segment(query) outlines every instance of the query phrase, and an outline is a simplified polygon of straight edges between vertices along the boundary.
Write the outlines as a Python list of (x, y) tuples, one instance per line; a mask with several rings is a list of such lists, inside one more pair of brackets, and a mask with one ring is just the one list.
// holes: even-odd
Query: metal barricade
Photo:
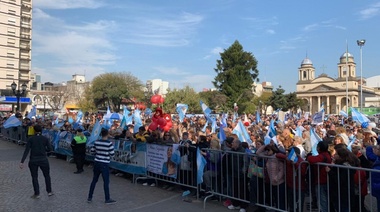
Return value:
[(178, 144), (168, 145), (156, 144), (152, 144), (146, 143), (146, 175), (136, 178), (135, 183), (139, 180), (145, 179), (152, 179), (152, 180), (165, 182), (169, 184), (173, 184), (182, 186), (186, 190), (191, 190), (199, 194), (199, 189), (197, 185), (197, 169), (196, 152), (196, 148), (186, 148)]

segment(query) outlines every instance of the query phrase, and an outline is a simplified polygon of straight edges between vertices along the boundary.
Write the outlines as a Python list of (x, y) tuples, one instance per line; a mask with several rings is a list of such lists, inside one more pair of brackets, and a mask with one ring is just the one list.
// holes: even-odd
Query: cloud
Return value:
[(188, 85), (189, 86), (193, 88), (198, 92), (203, 90), (203, 88), (209, 88), (207, 89), (214, 88), (212, 81), (214, 80), (214, 76), (208, 75), (196, 74), (198, 75), (189, 75), (176, 80), (168, 80), (169, 82), (169, 87), (172, 88), (176, 88), (180, 89)]
[(175, 67), (154, 67), (153, 69), (158, 71), (159, 72), (164, 75), (172, 76), (175, 75), (177, 76), (190, 75), (190, 73), (183, 71)]
[(158, 46), (165, 47), (173, 47), (184, 46), (189, 45), (191, 39), (194, 34), (196, 34), (198, 28), (203, 19), (202, 15), (198, 15), (185, 12), (180, 13), (182, 14), (176, 15), (170, 15), (166, 17), (162, 17), (162, 15), (153, 15), (153, 17), (139, 16), (134, 16), (127, 20), (124, 24), (123, 32), (122, 33), (126, 35), (124, 41), (128, 43), (144, 45)]
[(334, 28), (344, 30), (348, 29), (346, 27), (334, 24), (337, 21), (333, 19), (330, 20), (324, 21), (323, 21), (319, 23), (315, 23), (308, 25), (304, 27), (303, 26), (303, 31), (307, 32), (319, 30), (322, 28)]
[(224, 51), (222, 47), (215, 47), (215, 48), (211, 50), (212, 55), (213, 54), (218, 55), (222, 52)]
[(73, 9), (82, 8), (95, 9), (101, 7), (105, 5), (103, 1), (101, 0), (33, 0), (33, 7), (37, 8), (46, 9)]
[(54, 83), (65, 82), (72, 78), (71, 77), (72, 75), (77, 74), (85, 75), (86, 79), (86, 81), (92, 81), (93, 78), (101, 74), (105, 73), (105, 72), (104, 68), (97, 66), (68, 66), (66, 67), (55, 67), (47, 69), (45, 68), (37, 67), (33, 67), (33, 73), (39, 74), (42, 78), (42, 82), (52, 82)]
[(267, 35), (268, 34), (271, 34), (272, 35), (276, 33), (275, 30), (271, 29), (270, 29), (266, 30)]
[(42, 73), (50, 81), (57, 81), (57, 79), (66, 79), (71, 75), (77, 73), (84, 73), (84, 69), (89, 77), (104, 70), (106, 66), (116, 63), (116, 60), (119, 59), (116, 53), (116, 46), (112, 43), (111, 32), (117, 27), (114, 21), (100, 20), (92, 22), (83, 23), (77, 22), (73, 25), (67, 23), (63, 20), (52, 16), (41, 9), (34, 9), (33, 48), (33, 61), (32, 66), (33, 72)]
[(369, 19), (374, 17), (380, 14), (380, 2), (376, 3), (371, 5), (367, 8), (360, 11), (359, 10), (360, 19), (363, 20)]

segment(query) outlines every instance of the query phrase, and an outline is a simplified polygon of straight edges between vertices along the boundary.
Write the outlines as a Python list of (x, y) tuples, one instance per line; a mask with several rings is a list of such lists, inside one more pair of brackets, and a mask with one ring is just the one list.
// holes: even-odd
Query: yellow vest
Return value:
[(35, 131), (33, 126), (29, 126), (28, 129), (28, 134), (26, 135), (30, 136), (35, 135)]

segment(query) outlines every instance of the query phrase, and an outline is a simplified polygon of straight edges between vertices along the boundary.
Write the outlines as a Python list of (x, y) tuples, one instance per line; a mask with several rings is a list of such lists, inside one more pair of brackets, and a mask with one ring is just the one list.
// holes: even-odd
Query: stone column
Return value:
[(326, 107), (327, 110), (326, 111), (327, 115), (328, 114), (332, 113), (330, 112), (331, 110), (329, 98), (329, 96), (325, 97), (327, 98)]

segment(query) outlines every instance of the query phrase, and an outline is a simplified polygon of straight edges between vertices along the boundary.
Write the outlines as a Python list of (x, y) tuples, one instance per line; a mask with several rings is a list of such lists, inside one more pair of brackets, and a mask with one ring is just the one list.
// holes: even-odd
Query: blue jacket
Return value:
[[(372, 192), (371, 193), (374, 197), (379, 198), (380, 198), (380, 172), (371, 172), (371, 188)], [(373, 148), (372, 146), (368, 146), (366, 149), (366, 153), (368, 160), (374, 162), (372, 168), (380, 171), (380, 156), (377, 155), (373, 153)]]

